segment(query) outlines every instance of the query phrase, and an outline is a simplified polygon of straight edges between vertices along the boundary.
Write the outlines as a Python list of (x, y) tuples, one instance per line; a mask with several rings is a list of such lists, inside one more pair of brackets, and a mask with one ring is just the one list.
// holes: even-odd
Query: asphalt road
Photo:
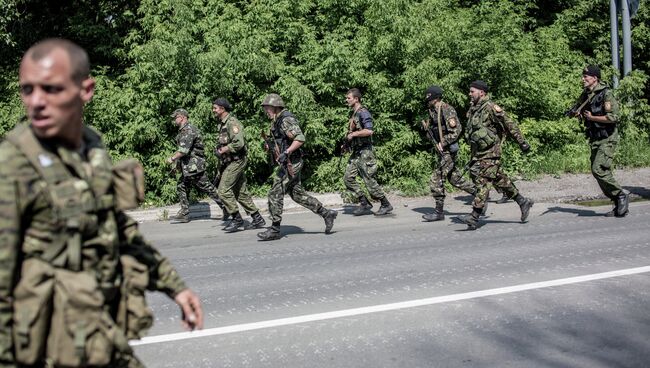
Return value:
[(148, 338), (133, 346), (147, 367), (649, 367), (650, 362), (650, 202), (632, 203), (630, 215), (623, 219), (602, 217), (609, 207), (588, 208), (562, 204), (535, 204), (528, 224), (520, 224), (517, 204), (491, 204), (484, 226), (475, 231), (467, 231), (451, 218), (470, 209), (466, 204), (454, 200), (444, 222), (422, 223), (420, 215), (431, 210), (431, 201), (411, 201), (397, 207), (394, 216), (383, 218), (351, 216), (351, 209), (341, 209), (332, 234), (325, 236), (323, 220), (310, 212), (287, 213), (283, 222), (284, 239), (272, 242), (257, 242), (254, 230), (225, 235), (217, 219), (172, 225), (165, 222), (144, 222), (140, 228), (175, 265), (188, 284), (201, 295), (206, 314), (204, 335), (182, 334), (177, 306), (163, 294), (151, 294), (149, 300), (157, 317)]

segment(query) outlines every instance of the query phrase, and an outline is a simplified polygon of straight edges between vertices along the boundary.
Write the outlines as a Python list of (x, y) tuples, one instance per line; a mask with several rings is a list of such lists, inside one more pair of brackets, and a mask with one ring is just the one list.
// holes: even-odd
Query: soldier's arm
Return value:
[(606, 119), (605, 123), (611, 123), (616, 124), (619, 120), (619, 106), (617, 101), (613, 94), (612, 90), (608, 89), (605, 94), (604, 99), (604, 110), (606, 114), (604, 117)]
[(451, 106), (447, 106), (449, 107), (442, 110), (447, 126), (447, 134), (444, 135), (444, 141), (446, 147), (458, 141), (462, 133), (462, 126), (458, 118), (456, 111)]
[(297, 122), (293, 117), (284, 119), (282, 128), (288, 138), (292, 140), (291, 146), (284, 148), (289, 154), (293, 152), (299, 148), (306, 140), (306, 138)]
[(173, 298), (187, 287), (169, 260), (163, 256), (146, 240), (138, 229), (137, 222), (122, 212), (117, 212), (117, 218), (120, 240), (120, 254), (128, 254), (134, 257), (140, 262), (148, 266), (150, 279), (149, 289), (163, 292)]
[(245, 147), (245, 139), (244, 130), (242, 124), (238, 122), (233, 122), (228, 128), (228, 133), (232, 142), (227, 145), (228, 152), (236, 153), (241, 150)]
[(358, 112), (360, 123), (362, 129), (351, 133), (352, 137), (365, 137), (373, 135), (373, 120), (371, 115), (369, 111), (364, 108)]
[(501, 107), (495, 104), (492, 108), (493, 115), (495, 119), (507, 133), (509, 135), (517, 142), (520, 146), (526, 143), (524, 136), (517, 124), (509, 117)]

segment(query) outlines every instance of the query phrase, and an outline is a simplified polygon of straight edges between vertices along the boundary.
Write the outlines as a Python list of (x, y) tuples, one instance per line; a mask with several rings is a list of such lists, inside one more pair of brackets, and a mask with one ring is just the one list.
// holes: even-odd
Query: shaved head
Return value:
[(36, 63), (50, 54), (55, 50), (59, 49), (64, 51), (68, 58), (70, 63), (71, 78), (76, 82), (80, 82), (86, 79), (90, 76), (90, 65), (88, 56), (85, 50), (71, 41), (57, 38), (51, 38), (40, 41), (28, 49), (23, 58), (24, 59), (29, 58)]

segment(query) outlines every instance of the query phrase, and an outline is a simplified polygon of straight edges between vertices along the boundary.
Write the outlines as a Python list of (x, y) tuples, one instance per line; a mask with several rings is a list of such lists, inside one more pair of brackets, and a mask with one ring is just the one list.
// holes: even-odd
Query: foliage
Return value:
[[(80, 0), (59, 5), (41, 0), (0, 0), (0, 43), (4, 57), (0, 65), (0, 136), (10, 129), (22, 115), (16, 77), (20, 54), (33, 42), (43, 37), (61, 36), (73, 39), (89, 50), (97, 83), (96, 95), (87, 110), (86, 120), (100, 130), (115, 159), (134, 155), (145, 163), (150, 203), (175, 202), (175, 185), (163, 160), (175, 150), (175, 129), (168, 116), (177, 106), (190, 110), (190, 120), (202, 131), (210, 153), (214, 147), (217, 123), (211, 113), (211, 101), (220, 95), (229, 99), (246, 130), (249, 146), (248, 179), (255, 194), (263, 194), (268, 187), (270, 171), (259, 134), (270, 125), (259, 104), (267, 93), (278, 92), (299, 120), (307, 137), (305, 186), (314, 191), (344, 191), (342, 179), (344, 163), (339, 165), (336, 143), (344, 135), (349, 111), (343, 102), (346, 90), (358, 86), (364, 93), (364, 102), (375, 118), (374, 142), (380, 167), (377, 179), (391, 190), (409, 194), (426, 194), (434, 158), (430, 143), (423, 139), (418, 124), (424, 113), (422, 105), (423, 92), (429, 84), (440, 84), (445, 90), (445, 98), (463, 117), (468, 106), (467, 88), (471, 80), (482, 79), (490, 85), (492, 97), (519, 122), (534, 152), (524, 157), (514, 143), (506, 144), (504, 158), (506, 171), (528, 177), (545, 172), (588, 171), (588, 150), (577, 122), (562, 116), (581, 91), (580, 71), (586, 63), (602, 64), (607, 81), (616, 73), (609, 67), (609, 10), (606, 3), (583, 0), (483, 0), (382, 0), (259, 0), (248, 2), (228, 0)], [(643, 5), (633, 22), (635, 72), (622, 80), (617, 94), (621, 100), (622, 139), (618, 165), (649, 165), (650, 159), (633, 149), (633, 144), (647, 146), (650, 129), (649, 94), (650, 40), (648, 7)], [(467, 146), (461, 145), (461, 162), (467, 162)], [(215, 157), (209, 154), (209, 171), (215, 171)]]

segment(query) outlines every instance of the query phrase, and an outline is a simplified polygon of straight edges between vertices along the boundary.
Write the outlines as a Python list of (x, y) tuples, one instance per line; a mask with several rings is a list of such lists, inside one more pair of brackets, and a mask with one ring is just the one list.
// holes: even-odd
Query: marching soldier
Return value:
[(232, 108), (229, 102), (224, 98), (218, 98), (213, 101), (212, 109), (213, 113), (220, 120), (218, 142), (215, 152), (220, 160), (221, 175), (218, 185), (218, 193), (231, 220), (223, 230), (227, 232), (236, 232), (245, 224), (238, 208), (237, 202), (242, 205), (247, 214), (252, 215), (252, 221), (248, 228), (262, 228), (266, 223), (255, 205), (249, 192), (248, 193), (245, 171), (247, 164), (247, 150), (244, 130), (242, 125), (239, 121), (231, 112)]
[(346, 102), (352, 110), (348, 125), (348, 132), (346, 137), (351, 154), (344, 176), (345, 187), (359, 199), (359, 206), (354, 212), (355, 216), (370, 214), (373, 206), (365, 195), (356, 179), (358, 175), (362, 178), (372, 199), (380, 201), (381, 205), (375, 215), (380, 216), (386, 215), (392, 212), (393, 208), (381, 187), (374, 178), (377, 169), (377, 165), (372, 143), (373, 127), (373, 120), (370, 113), (361, 103), (361, 93), (359, 89), (353, 88), (346, 93)]
[(448, 180), (454, 186), (472, 195), (476, 194), (476, 186), (462, 176), (461, 172), (456, 165), (456, 161), (459, 148), (458, 142), (462, 132), (462, 128), (454, 108), (442, 100), (443, 89), (435, 85), (429, 87), (426, 91), (425, 101), (428, 111), (429, 118), (422, 121), (422, 125), (428, 137), (433, 143), (438, 156), (438, 161), (430, 180), (430, 189), (435, 201), (436, 207), (433, 213), (422, 215), (423, 219), (427, 221), (439, 221), (445, 219), (443, 210), (445, 197), (444, 181)]
[(606, 217), (625, 217), (628, 213), (628, 195), (614, 178), (612, 170), (613, 160), (619, 140), (619, 136), (617, 127), (618, 121), (618, 104), (610, 88), (600, 80), (601, 76), (600, 67), (591, 64), (583, 70), (582, 77), (584, 90), (574, 108), (569, 111), (567, 115), (580, 118), (583, 122), (585, 127), (585, 133), (589, 141), (591, 152), (591, 172), (604, 194), (614, 202), (614, 209), (606, 213)]
[(469, 230), (475, 230), (478, 226), (478, 221), (486, 203), (489, 194), (490, 184), (515, 201), (520, 206), (521, 214), (521, 222), (525, 222), (533, 205), (533, 201), (522, 196), (516, 187), (506, 175), (501, 166), (501, 136), (506, 133), (517, 142), (524, 153), (530, 151), (530, 146), (525, 140), (517, 124), (508, 117), (502, 108), (490, 100), (487, 83), (478, 80), (471, 83), (469, 93), (471, 104), (467, 116), (467, 135), (471, 148), (471, 160), (470, 173), (476, 187), (476, 192), (473, 204), (473, 211), (469, 214), (458, 218), (467, 225)]
[(273, 175), (273, 183), (268, 195), (268, 206), (272, 222), (272, 226), (265, 231), (257, 234), (262, 241), (281, 239), (280, 227), (282, 216), (284, 195), (288, 193), (294, 201), (323, 217), (325, 224), (325, 234), (330, 233), (338, 213), (333, 210), (326, 209), (319, 200), (311, 196), (303, 189), (301, 182), (301, 172), (304, 164), (302, 157), (301, 147), (306, 139), (294, 115), (286, 109), (282, 99), (278, 94), (272, 93), (266, 96), (261, 104), (266, 114), (272, 122), (269, 136), (265, 143), (266, 148), (272, 153), (274, 162), (278, 165), (275, 169)]
[(206, 172), (204, 147), (202, 139), (201, 132), (196, 127), (189, 123), (189, 115), (186, 109), (179, 108), (173, 112), (171, 116), (179, 129), (176, 139), (178, 146), (178, 150), (172, 156), (167, 159), (167, 164), (177, 164), (176, 168), (180, 166), (181, 175), (178, 180), (177, 187), (177, 192), (181, 208), (177, 214), (173, 219), (179, 222), (190, 222), (189, 193), (192, 187), (195, 187), (201, 191), (207, 193), (211, 199), (215, 201), (222, 210), (223, 214), (222, 220), (226, 221), (229, 215), (222, 202), (214, 185), (208, 180)]

